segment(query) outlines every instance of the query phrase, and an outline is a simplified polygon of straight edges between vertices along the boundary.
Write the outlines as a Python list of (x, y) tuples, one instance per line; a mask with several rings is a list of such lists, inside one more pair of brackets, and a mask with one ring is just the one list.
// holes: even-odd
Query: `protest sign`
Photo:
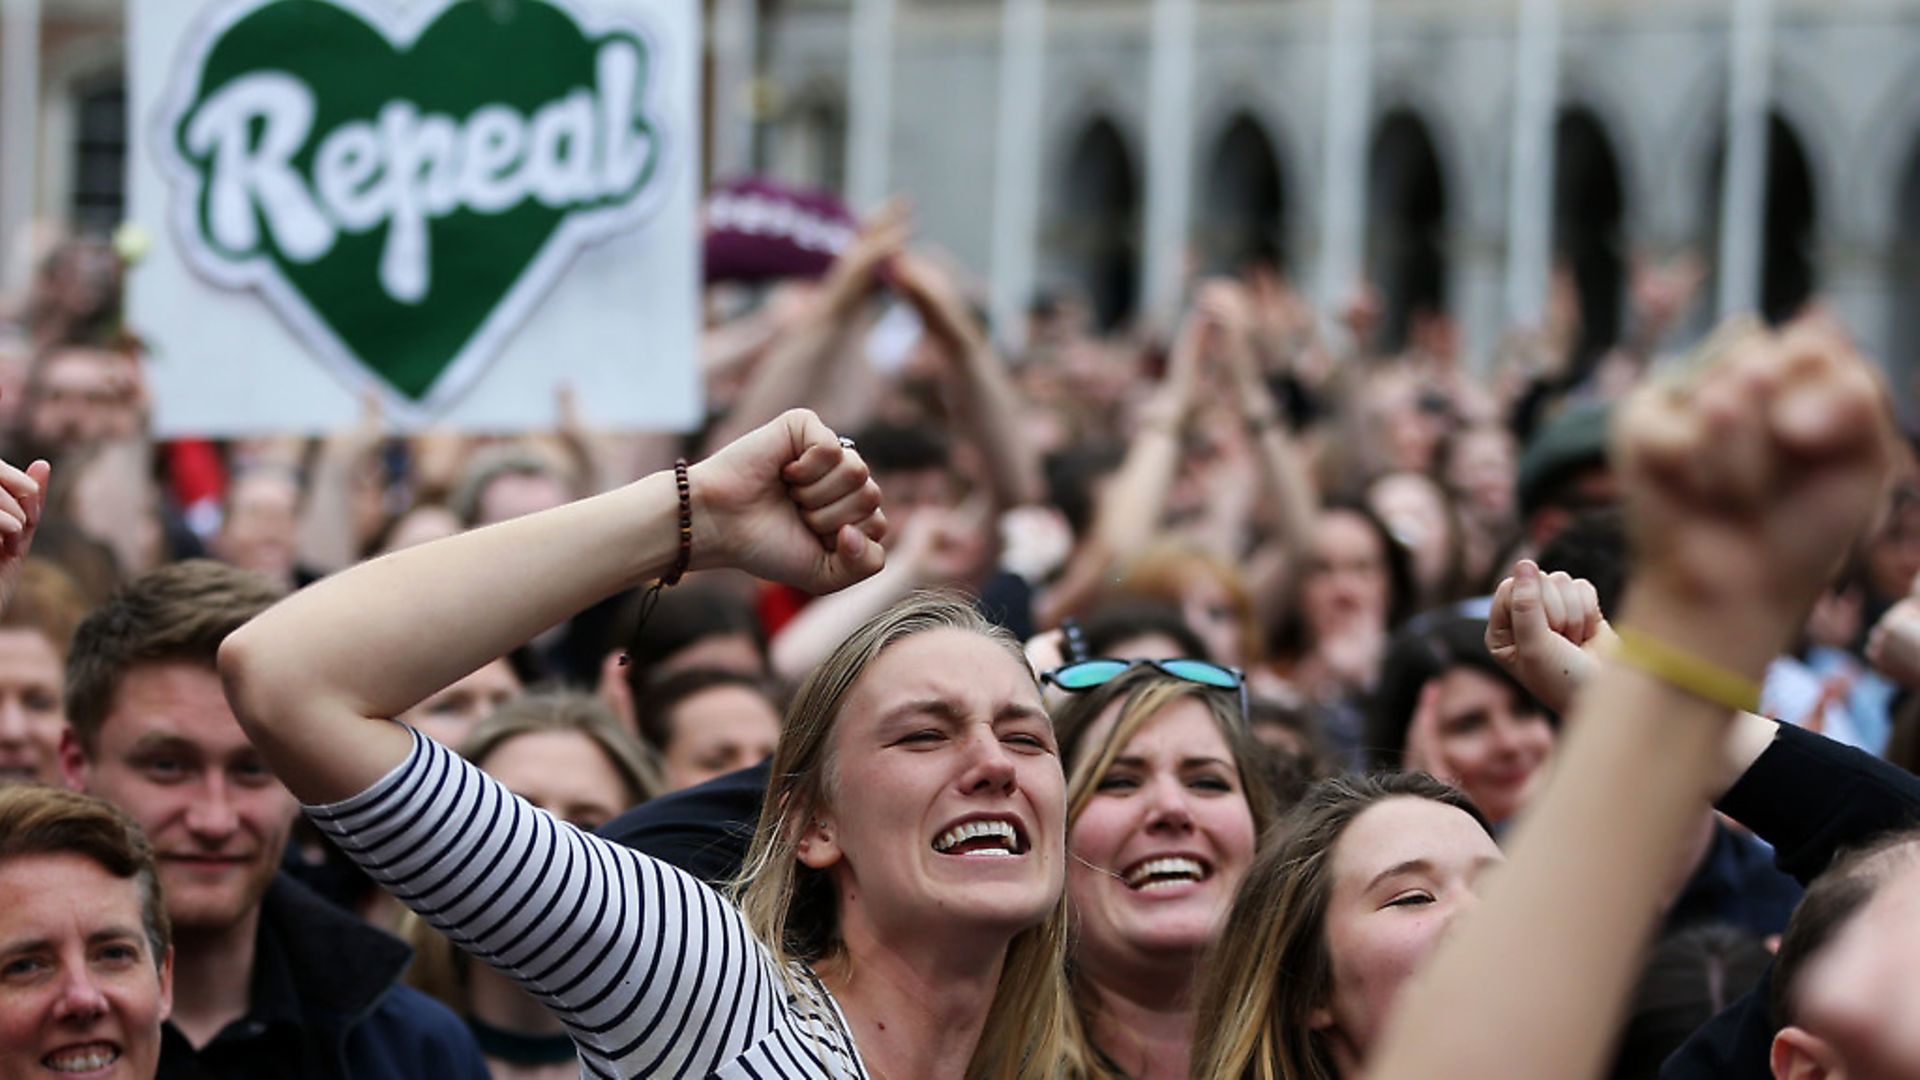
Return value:
[(129, 28), (135, 127), (129, 219), (150, 250), (129, 275), (129, 325), (151, 344), (157, 426), (165, 433), (230, 434), (343, 427), (371, 392), (399, 424), (511, 430), (552, 426), (556, 387), (571, 385), (589, 423), (625, 427), (688, 427), (698, 418), (697, 14), (688, 0), (315, 0), (133, 0)]

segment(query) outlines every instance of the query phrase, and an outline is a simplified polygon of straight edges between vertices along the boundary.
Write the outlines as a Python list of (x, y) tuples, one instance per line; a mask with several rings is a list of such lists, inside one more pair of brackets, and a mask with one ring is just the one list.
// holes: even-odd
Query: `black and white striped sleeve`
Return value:
[(307, 807), (307, 814), (379, 883), (465, 949), (511, 976), (561, 1017), (580, 1047), (584, 1072), (594, 1076), (707, 1077), (778, 1027), (786, 996), (770, 961), (735, 908), (706, 885), (670, 866), (583, 832), (532, 806), (447, 749), (417, 733), (411, 756), (372, 788), (340, 803)]

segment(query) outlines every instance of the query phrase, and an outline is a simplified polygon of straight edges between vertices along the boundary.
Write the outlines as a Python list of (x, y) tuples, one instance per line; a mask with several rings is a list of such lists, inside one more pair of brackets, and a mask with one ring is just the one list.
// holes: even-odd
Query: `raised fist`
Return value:
[(1732, 323), (1714, 336), (1700, 362), (1677, 376), (1654, 379), (1626, 401), (1616, 420), (1611, 451), (1638, 565), (1627, 616), (1634, 619), (1636, 603), (1657, 606), (1669, 633), (1711, 629), (1711, 639), (1685, 642), (1738, 670), (1757, 670), (1786, 642), (1867, 522), (1885, 481), (1894, 441), (1887, 402), (1876, 374), (1834, 327), (1809, 321), (1776, 335), (1752, 323)]
[(879, 541), (887, 534), (880, 493), (864, 462), (810, 411), (794, 409), (732, 442), (689, 470), (694, 524), (693, 567), (733, 567), (817, 593), (836, 590), (875, 573), (885, 560)]

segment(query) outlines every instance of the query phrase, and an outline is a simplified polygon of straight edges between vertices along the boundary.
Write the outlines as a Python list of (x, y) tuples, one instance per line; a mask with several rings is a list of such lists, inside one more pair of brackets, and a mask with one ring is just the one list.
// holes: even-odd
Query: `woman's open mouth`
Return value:
[(949, 827), (934, 840), (932, 846), (937, 853), (952, 856), (1008, 857), (1025, 854), (1030, 847), (1016, 819), (1002, 817), (987, 817), (968, 820)]
[(1120, 876), (1129, 889), (1140, 892), (1161, 890), (1203, 882), (1212, 876), (1212, 866), (1197, 857), (1185, 855), (1161, 855), (1148, 857), (1127, 868)]

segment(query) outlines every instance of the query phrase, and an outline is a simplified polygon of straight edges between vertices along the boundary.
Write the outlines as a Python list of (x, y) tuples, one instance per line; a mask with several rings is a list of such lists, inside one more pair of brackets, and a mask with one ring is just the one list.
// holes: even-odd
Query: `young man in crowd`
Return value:
[(485, 1066), (469, 1033), (451, 1011), (398, 981), (412, 954), (405, 944), (358, 921), (279, 872), (298, 806), (243, 734), (227, 703), (214, 665), (218, 647), (227, 635), (278, 599), (279, 589), (257, 574), (198, 559), (170, 565), (140, 578), (80, 624), (67, 663), (69, 727), (61, 746), (61, 768), (69, 785), (112, 802), (132, 816), (151, 840), (174, 934), (173, 1009), (163, 1032), (159, 1076), (324, 1078), (485, 1077)]

